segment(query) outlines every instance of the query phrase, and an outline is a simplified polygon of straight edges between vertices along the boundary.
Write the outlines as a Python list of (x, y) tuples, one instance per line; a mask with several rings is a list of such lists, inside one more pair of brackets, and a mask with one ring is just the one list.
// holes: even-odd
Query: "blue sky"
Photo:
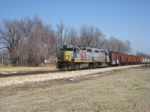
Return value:
[(105, 34), (107, 38), (113, 36), (123, 41), (128, 40), (131, 42), (132, 46), (132, 52), (135, 53), (138, 51), (150, 54), (150, 0), (0, 0), (0, 23), (2, 23), (2, 20), (6, 18), (7, 19), (20, 19), (26, 16), (33, 17), (36, 13), (40, 17), (43, 22), (50, 24), (55, 28), (56, 27), (56, 23), (59, 23), (61, 19), (62, 20), (65, 26), (72, 26), (78, 29), (83, 25), (92, 25), (99, 28)]

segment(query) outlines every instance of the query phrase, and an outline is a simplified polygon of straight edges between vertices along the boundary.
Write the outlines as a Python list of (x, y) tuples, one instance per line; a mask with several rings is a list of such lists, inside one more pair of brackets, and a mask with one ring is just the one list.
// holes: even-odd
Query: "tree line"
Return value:
[(49, 59), (52, 60), (57, 57), (58, 50), (60, 46), (64, 44), (83, 45), (102, 49), (110, 51), (114, 51), (122, 53), (126, 53), (126, 54), (131, 52), (131, 45), (130, 41), (126, 40), (127, 41), (122, 41), (114, 37), (113, 36), (108, 39), (106, 37), (100, 29), (96, 27), (92, 26), (83, 25), (78, 30), (73, 27), (65, 26), (61, 20), (57, 25), (56, 23), (56, 29), (54, 30), (52, 26), (50, 24), (46, 24), (36, 15), (35, 14), (33, 18), (28, 17), (28, 16), (23, 18), (19, 20), (13, 19), (3, 19), (2, 23), (0, 27), (0, 34), (1, 46), (5, 49), (4, 52), (4, 59), (10, 61), (10, 64), (15, 65), (22, 65), (37, 66), (44, 62), (45, 59)]

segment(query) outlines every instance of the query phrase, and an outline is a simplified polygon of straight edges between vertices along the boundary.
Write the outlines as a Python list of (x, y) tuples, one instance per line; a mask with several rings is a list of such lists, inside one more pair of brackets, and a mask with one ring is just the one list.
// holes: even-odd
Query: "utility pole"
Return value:
[(3, 46), (2, 48), (2, 67), (3, 65)]
[(3, 65), (3, 40), (4, 36), (3, 35), (2, 42), (2, 67)]

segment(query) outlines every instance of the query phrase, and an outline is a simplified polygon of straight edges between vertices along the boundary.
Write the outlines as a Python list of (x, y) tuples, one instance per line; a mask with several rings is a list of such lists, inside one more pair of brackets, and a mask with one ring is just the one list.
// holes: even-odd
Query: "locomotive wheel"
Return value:
[(71, 67), (68, 67), (67, 70), (70, 71), (71, 69)]
[(78, 64), (76, 64), (76, 70), (80, 70), (78, 68)]
[(64, 68), (63, 66), (63, 70), (66, 71), (67, 69), (66, 65)]
[(74, 63), (74, 70), (77, 70), (77, 65), (78, 64)]
[(92, 64), (92, 70), (94, 68), (94, 64)]
[(62, 64), (63, 71), (64, 70), (66, 70), (66, 64)]
[(78, 70), (82, 69), (80, 67), (80, 62), (77, 67)]
[(67, 68), (69, 72), (72, 68), (72, 64), (68, 64), (67, 67)]
[(89, 66), (90, 69), (94, 68), (94, 64), (91, 63)]

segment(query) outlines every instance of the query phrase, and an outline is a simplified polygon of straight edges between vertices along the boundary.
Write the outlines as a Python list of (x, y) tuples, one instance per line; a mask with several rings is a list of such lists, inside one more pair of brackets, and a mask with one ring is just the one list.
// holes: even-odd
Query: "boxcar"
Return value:
[(140, 64), (140, 57), (137, 56), (137, 64)]
[(144, 62), (143, 61), (143, 58), (140, 57), (140, 63)]
[(132, 64), (133, 62), (133, 56), (131, 55), (127, 55), (128, 63), (128, 64)]
[(121, 54), (121, 60), (120, 61), (121, 65), (126, 65), (128, 61), (127, 56), (126, 54)]
[(137, 60), (137, 57), (136, 56), (132, 56), (133, 58), (133, 64), (136, 64)]
[(111, 51), (109, 52), (110, 58), (110, 64), (113, 65), (120, 65), (121, 64), (120, 61), (121, 57), (121, 53)]

